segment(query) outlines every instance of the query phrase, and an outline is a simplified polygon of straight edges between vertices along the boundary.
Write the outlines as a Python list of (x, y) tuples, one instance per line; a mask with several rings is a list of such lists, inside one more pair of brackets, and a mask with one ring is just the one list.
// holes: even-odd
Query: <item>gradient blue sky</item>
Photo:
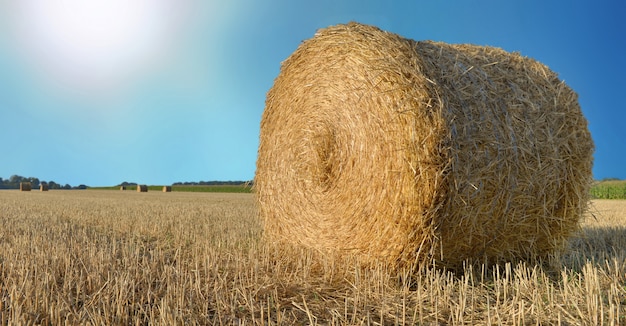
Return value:
[(0, 177), (7, 178), (14, 174), (65, 184), (98, 186), (118, 184), (124, 181), (152, 184), (169, 184), (179, 181), (219, 180), (248, 180), (254, 177), (260, 121), (266, 95), (279, 71), (280, 63), (319, 28), (354, 21), (371, 24), (411, 39), (498, 46), (509, 51), (516, 51), (545, 63), (576, 91), (596, 145), (594, 177), (600, 179), (610, 177), (626, 179), (626, 6), (622, 1), (344, 1), (337, 0), (305, 1), (100, 0), (0, 0)]

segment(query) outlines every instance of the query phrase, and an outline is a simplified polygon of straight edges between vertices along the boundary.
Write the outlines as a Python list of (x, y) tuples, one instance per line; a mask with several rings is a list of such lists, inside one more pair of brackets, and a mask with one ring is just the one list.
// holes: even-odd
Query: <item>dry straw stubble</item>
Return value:
[(559, 251), (577, 227), (587, 205), (591, 174), (593, 144), (574, 92), (544, 65), (532, 59), (491, 47), (413, 41), (371, 26), (351, 23), (319, 30), (314, 37), (306, 41), (282, 64), (280, 73), (268, 93), (262, 118), (255, 187), (266, 239), (276, 243), (296, 244), (326, 252), (357, 254), (367, 261), (384, 263), (398, 267), (413, 263), (458, 267), (466, 258), (491, 263), (511, 260), (541, 258)]

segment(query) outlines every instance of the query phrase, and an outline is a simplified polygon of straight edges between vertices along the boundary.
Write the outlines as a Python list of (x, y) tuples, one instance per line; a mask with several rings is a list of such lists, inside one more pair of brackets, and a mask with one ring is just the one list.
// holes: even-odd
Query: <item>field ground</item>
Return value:
[(573, 239), (568, 254), (541, 265), (521, 263), (488, 268), (478, 266), (455, 273), (425, 268), (411, 275), (391, 276), (382, 268), (361, 269), (355, 261), (338, 261), (302, 250), (273, 248), (260, 241), (261, 232), (252, 194), (132, 192), (96, 190), (80, 191), (18, 192), (0, 191), (0, 325), (61, 324), (174, 325), (333, 324), (337, 325), (416, 324), (501, 324), (626, 325), (626, 200), (595, 200), (584, 222), (581, 234)]

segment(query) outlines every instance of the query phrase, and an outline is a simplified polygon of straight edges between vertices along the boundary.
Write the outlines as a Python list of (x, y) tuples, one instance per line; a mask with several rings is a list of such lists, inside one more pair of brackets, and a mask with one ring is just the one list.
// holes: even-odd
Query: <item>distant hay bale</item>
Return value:
[(457, 267), (466, 259), (489, 263), (546, 257), (562, 249), (569, 236), (578, 229), (581, 216), (587, 207), (592, 165), (593, 143), (575, 93), (546, 66), (532, 59), (491, 47), (408, 40), (370, 26), (351, 23), (320, 30), (282, 63), (281, 70), (268, 94), (262, 118), (255, 184), (257, 200), (266, 239), (275, 243), (295, 244), (328, 252), (356, 254), (371, 262), (383, 262), (398, 267), (413, 263)]
[(20, 186), (19, 186), (20, 191), (31, 191), (32, 187), (30, 182), (20, 182)]
[(172, 187), (170, 186), (163, 186), (162, 191), (163, 192), (170, 192), (172, 191)]
[(49, 191), (49, 186), (46, 184), (40, 184), (39, 190), (43, 192), (44, 191)]
[(148, 192), (148, 188), (147, 185), (137, 185), (137, 192)]
[(120, 186), (120, 190), (122, 191), (126, 190), (126, 186)]

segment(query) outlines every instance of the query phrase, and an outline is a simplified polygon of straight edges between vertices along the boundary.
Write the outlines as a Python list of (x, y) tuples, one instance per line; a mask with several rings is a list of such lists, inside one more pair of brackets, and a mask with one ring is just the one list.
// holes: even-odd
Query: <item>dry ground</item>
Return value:
[(397, 324), (501, 324), (626, 325), (626, 201), (594, 201), (580, 236), (574, 239), (567, 255), (541, 265), (518, 263), (488, 268), (477, 266), (455, 273), (424, 268), (412, 275), (390, 276), (383, 268), (361, 269), (355, 261), (338, 261), (301, 250), (271, 248), (262, 244), (252, 194), (175, 193), (118, 191), (60, 191), (36, 192), (0, 191), (0, 325), (57, 324), (189, 325), (316, 324), (356, 325)]

